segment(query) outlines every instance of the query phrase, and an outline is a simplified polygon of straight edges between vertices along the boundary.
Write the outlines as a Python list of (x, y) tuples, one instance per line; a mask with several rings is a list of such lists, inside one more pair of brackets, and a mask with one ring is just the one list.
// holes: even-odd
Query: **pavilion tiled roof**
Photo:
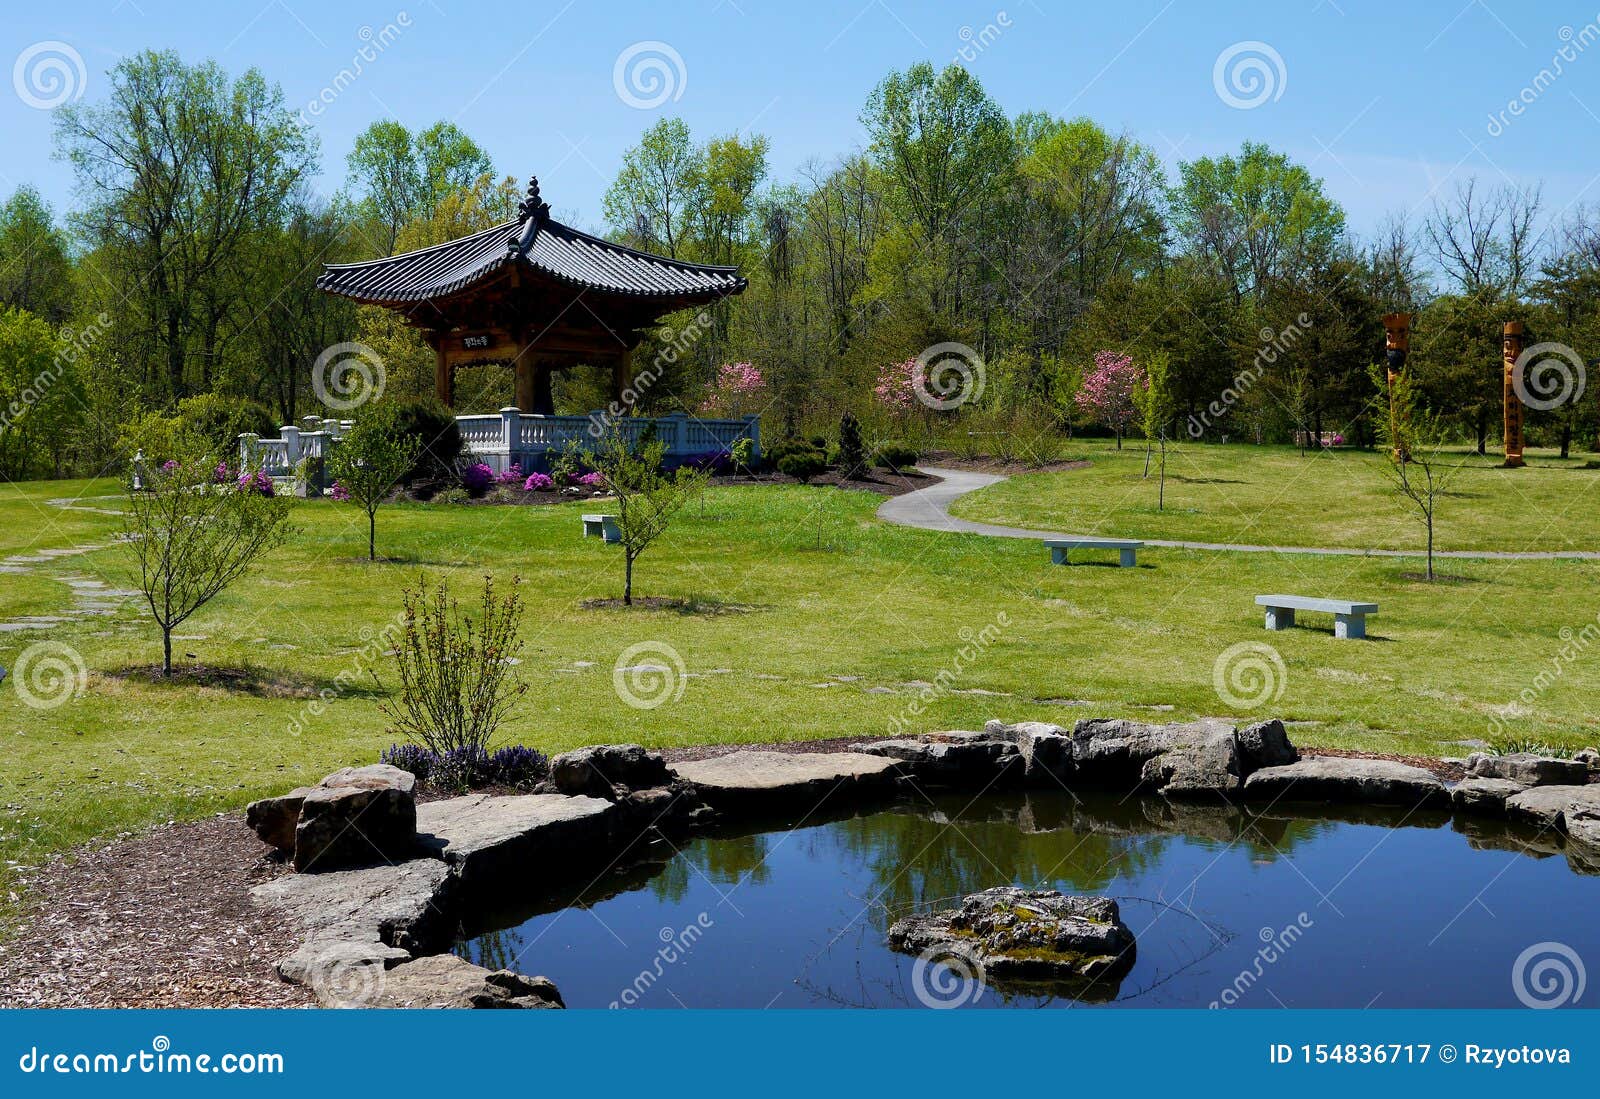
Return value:
[(573, 287), (627, 298), (708, 301), (742, 291), (747, 284), (735, 268), (683, 262), (625, 247), (580, 231), (551, 218), (534, 179), (516, 218), (456, 240), (398, 255), (359, 263), (326, 265), (316, 284), (319, 289), (370, 304), (398, 304), (442, 298), (471, 287), (511, 264), (518, 264)]

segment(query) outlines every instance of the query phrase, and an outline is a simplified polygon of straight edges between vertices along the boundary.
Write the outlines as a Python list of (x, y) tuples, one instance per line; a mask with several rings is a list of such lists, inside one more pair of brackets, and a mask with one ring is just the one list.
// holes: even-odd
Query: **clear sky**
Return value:
[[(590, 228), (601, 221), (600, 199), (624, 149), (663, 113), (683, 116), (697, 137), (753, 129), (770, 136), (775, 179), (791, 179), (808, 160), (828, 162), (865, 141), (857, 116), (872, 86), (891, 68), (961, 59), (1010, 115), (1027, 108), (1088, 117), (1146, 141), (1166, 163), (1237, 148), (1244, 139), (1266, 141), (1312, 167), (1364, 232), (1391, 211), (1425, 210), (1433, 193), (1469, 175), (1526, 186), (1543, 178), (1548, 213), (1600, 198), (1600, 2), (1278, 0), (1274, 2), (977, 0), (813, 0), (805, 4), (736, 0), (502, 2), (498, 0), (6, 0), (0, 39), (13, 87), (0, 89), (0, 189), (34, 183), (59, 210), (72, 204), (72, 175), (52, 154), (49, 102), (64, 95), (103, 98), (107, 71), (122, 56), (144, 48), (174, 48), (187, 60), (213, 57), (234, 72), (256, 65), (311, 119), (321, 140), (324, 192), (337, 189), (353, 136), (376, 118), (392, 116), (413, 127), (451, 118), (488, 148), (501, 171), (524, 177), (535, 171), (558, 215)], [(364, 44), (369, 54), (353, 81), (340, 79)]]

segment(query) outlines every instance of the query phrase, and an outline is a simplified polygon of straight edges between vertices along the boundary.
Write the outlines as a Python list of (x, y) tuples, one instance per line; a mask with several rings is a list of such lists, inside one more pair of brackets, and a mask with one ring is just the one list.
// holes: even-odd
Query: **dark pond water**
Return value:
[[(551, 977), (571, 1007), (915, 1007), (950, 1001), (970, 1007), (1098, 1006), (1175, 1007), (1517, 1007), (1514, 967), (1531, 946), (1554, 943), (1592, 963), (1600, 959), (1600, 883), (1551, 836), (1415, 813), (1402, 824), (1382, 814), (1340, 820), (1245, 816), (1223, 808), (1184, 808), (1153, 800), (1079, 801), (1067, 796), (952, 798), (831, 820), (775, 823), (771, 830), (698, 838), (574, 891), (497, 915), (492, 930), (459, 944), (458, 952), (477, 962)], [(986, 986), (888, 950), (885, 931), (895, 918), (919, 906), (940, 907), (969, 892), (1007, 883), (1113, 896), (1137, 939), (1137, 961), (1128, 974), (1064, 996)], [(1546, 947), (1523, 962), (1536, 990)]]

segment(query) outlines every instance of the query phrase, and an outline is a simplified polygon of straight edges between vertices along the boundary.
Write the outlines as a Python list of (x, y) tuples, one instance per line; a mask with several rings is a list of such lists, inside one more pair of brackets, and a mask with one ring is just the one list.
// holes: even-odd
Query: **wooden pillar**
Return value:
[(624, 399), (632, 380), (632, 348), (619, 352), (612, 362), (612, 399), (619, 408), (626, 408), (631, 402)]
[(536, 400), (535, 377), (537, 366), (531, 353), (525, 351), (516, 358), (514, 365), (515, 379), (515, 404), (520, 412), (531, 413), (536, 411)]
[(442, 342), (435, 344), (436, 364), (435, 374), (436, 394), (438, 400), (448, 408), (454, 408), (453, 368), (448, 361)]
[(1519, 321), (1504, 322), (1503, 336), (1504, 466), (1514, 468), (1524, 466), (1523, 450), (1524, 446), (1523, 427), (1524, 409), (1515, 384), (1516, 363), (1523, 350), (1524, 325)]
[(554, 368), (548, 361), (537, 361), (532, 372), (532, 410), (535, 414), (550, 415), (555, 414), (552, 389), (552, 376)]

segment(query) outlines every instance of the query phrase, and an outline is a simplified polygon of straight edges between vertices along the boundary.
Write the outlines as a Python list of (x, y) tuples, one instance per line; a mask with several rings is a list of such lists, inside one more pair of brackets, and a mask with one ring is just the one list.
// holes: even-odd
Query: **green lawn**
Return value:
[[(964, 518), (1042, 529), (1171, 540), (1353, 548), (1415, 549), (1425, 547), (1425, 534), (1410, 505), (1390, 489), (1376, 453), (1354, 450), (1299, 452), (1291, 448), (1193, 444), (1169, 447), (1165, 510), (1157, 510), (1157, 477), (1144, 478), (1144, 445), (1129, 441), (1120, 452), (1097, 441), (1075, 444), (1065, 457), (1090, 461), (1088, 468), (1020, 476), (964, 498), (951, 510)], [(1552, 452), (1529, 452), (1527, 467), (1513, 471), (1463, 450), (1458, 457), (1465, 464), (1437, 509), (1437, 548), (1460, 550), (1600, 550), (1600, 469), (1583, 468), (1595, 456), (1580, 453), (1563, 462)]]
[[(1461, 755), (1459, 739), (1485, 738), (1494, 715), (1512, 714), (1505, 731), (1575, 748), (1600, 740), (1600, 659), (1564, 659), (1562, 631), (1594, 622), (1597, 563), (1452, 561), (1446, 570), (1469, 580), (1432, 586), (1403, 578), (1414, 561), (1148, 550), (1137, 569), (1056, 566), (1031, 542), (936, 534), (881, 525), (872, 518), (878, 498), (823, 487), (714, 488), (639, 565), (641, 593), (700, 599), (695, 611), (583, 609), (583, 600), (620, 594), (618, 550), (578, 536), (581, 504), (535, 508), (400, 506), (379, 513), (380, 549), (403, 563), (366, 563), (363, 519), (354, 507), (319, 500), (295, 509), (300, 534), (258, 571), (181, 628), (177, 650), (214, 665), (250, 666), (305, 698), (139, 683), (105, 673), (158, 659), (159, 636), (132, 604), (113, 618), (76, 621), (47, 634), (0, 634), (0, 662), (11, 668), (28, 644), (69, 644), (91, 669), (84, 693), (51, 710), (23, 706), (11, 679), (0, 690), (0, 858), (28, 862), (96, 836), (239, 806), (348, 764), (372, 761), (389, 739), (366, 667), (384, 664), (376, 636), (397, 614), (400, 587), (425, 569), (469, 589), (484, 570), (528, 579), (523, 674), (533, 687), (504, 737), (555, 752), (588, 742), (753, 742), (977, 726), (990, 717), (1071, 721), (1094, 714), (1166, 720), (1205, 715), (1292, 718), (1298, 743)], [(59, 484), (0, 487), (0, 556), (110, 537), (115, 518), (51, 507), (49, 497), (107, 494), (113, 485)], [(1282, 590), (1372, 598), (1383, 604), (1366, 643), (1334, 641), (1327, 625), (1266, 635), (1251, 596)], [(620, 654), (641, 641), (671, 646), (688, 670), (682, 697), (648, 710), (623, 705), (612, 679)], [(1269, 643), (1282, 659), (1281, 695), (1254, 707), (1231, 708), (1213, 686), (1218, 656), (1238, 643)], [(43, 566), (51, 576), (88, 572), (118, 583), (119, 548)], [(1114, 478), (1132, 458), (1054, 477), (1017, 480), (1062, 488)], [(37, 576), (0, 575), (0, 590), (18, 606), (36, 604)], [(1523, 482), (1588, 484), (1586, 473), (1531, 471)], [(1327, 540), (1313, 507), (1314, 530), (1279, 524), (1285, 541)], [(919, 681), (933, 681), (955, 677), (917, 711)], [(1305, 468), (1359, 469), (1342, 457), (1306, 459)], [(1303, 488), (1291, 490), (1285, 506), (1306, 513)], [(1265, 482), (1234, 460), (1230, 479)], [(1298, 468), (1293, 455), (1269, 454), (1275, 468)], [(53, 610), (69, 605), (67, 589), (56, 584)], [(1479, 494), (1461, 500), (1461, 511), (1487, 504)], [(1566, 544), (1555, 530), (1541, 544)]]

